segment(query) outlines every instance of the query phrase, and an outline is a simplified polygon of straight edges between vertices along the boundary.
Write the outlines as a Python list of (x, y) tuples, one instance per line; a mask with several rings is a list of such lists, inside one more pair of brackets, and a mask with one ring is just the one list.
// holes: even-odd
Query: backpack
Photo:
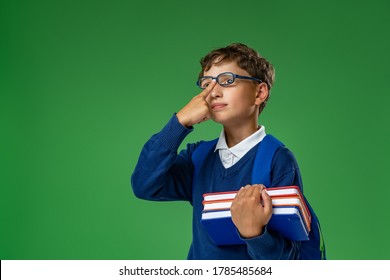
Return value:
[[(271, 170), (273, 157), (278, 149), (284, 146), (284, 144), (268, 133), (260, 143), (257, 151), (252, 172), (251, 184), (262, 184), (269, 187), (271, 183)], [(305, 196), (303, 196), (308, 207), (312, 217), (310, 239), (309, 241), (301, 241), (300, 259), (306, 259), (310, 260), (317, 259), (326, 259), (325, 243), (321, 231), (320, 223), (314, 211), (307, 200)], [(192, 160), (194, 167), (194, 179), (195, 179), (207, 155), (216, 145), (218, 138), (210, 141), (201, 141), (192, 154)]]

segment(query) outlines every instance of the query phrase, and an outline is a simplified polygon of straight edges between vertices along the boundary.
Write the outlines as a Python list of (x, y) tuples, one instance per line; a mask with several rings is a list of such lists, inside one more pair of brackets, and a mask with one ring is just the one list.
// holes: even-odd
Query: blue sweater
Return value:
[[(300, 242), (295, 242), (285, 239), (276, 232), (269, 231), (266, 226), (263, 235), (249, 239), (244, 239), (245, 245), (219, 246), (215, 245), (200, 222), (203, 207), (202, 202), (204, 193), (213, 192), (237, 190), (241, 187), (251, 183), (251, 175), (257, 149), (257, 145), (233, 166), (227, 169), (223, 167), (219, 157), (219, 153), (212, 150), (205, 160), (194, 186), (193, 181), (194, 168), (190, 157), (199, 143), (190, 144), (178, 154), (177, 150), (184, 139), (192, 130), (181, 125), (178, 121), (174, 114), (165, 127), (158, 133), (152, 136), (143, 147), (137, 164), (131, 178), (134, 194), (139, 198), (158, 201), (167, 201), (180, 200), (189, 201), (193, 207), (193, 238), (187, 259), (299, 259)], [(282, 147), (277, 150), (272, 163), (271, 180), (271, 187), (281, 186), (296, 185), (302, 189), (301, 177), (297, 163), (292, 153), (286, 147)]]

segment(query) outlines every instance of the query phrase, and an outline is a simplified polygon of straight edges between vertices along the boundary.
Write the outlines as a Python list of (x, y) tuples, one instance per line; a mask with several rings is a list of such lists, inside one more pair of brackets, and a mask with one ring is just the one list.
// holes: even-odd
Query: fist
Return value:
[(184, 107), (177, 113), (177, 117), (179, 121), (183, 126), (190, 127), (194, 125), (205, 121), (210, 119), (210, 110), (209, 105), (206, 100), (216, 83), (213, 79), (212, 81), (200, 94), (196, 96)]
[(269, 221), (272, 215), (272, 202), (271, 198), (268, 194), (264, 185), (247, 185), (239, 190), (231, 206), (231, 216), (233, 221), (241, 236), (245, 238), (252, 238), (262, 234), (265, 226)]

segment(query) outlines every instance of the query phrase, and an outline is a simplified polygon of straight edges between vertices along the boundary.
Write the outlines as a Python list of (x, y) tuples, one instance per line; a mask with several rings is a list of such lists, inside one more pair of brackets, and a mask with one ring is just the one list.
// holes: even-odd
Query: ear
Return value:
[(258, 85), (257, 84), (256, 91), (256, 96), (255, 105), (259, 105), (263, 103), (267, 98), (269, 94), (268, 87), (266, 83), (263, 82)]

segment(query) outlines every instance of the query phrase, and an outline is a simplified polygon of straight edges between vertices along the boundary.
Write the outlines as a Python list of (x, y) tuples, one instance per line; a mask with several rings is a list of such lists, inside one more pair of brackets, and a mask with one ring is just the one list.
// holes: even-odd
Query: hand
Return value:
[(209, 106), (206, 99), (214, 87), (217, 81), (213, 80), (200, 94), (196, 96), (184, 107), (177, 113), (177, 117), (179, 121), (183, 126), (190, 127), (194, 125), (205, 121), (210, 119), (210, 111)]
[(241, 236), (245, 238), (252, 238), (262, 234), (265, 226), (269, 221), (272, 215), (272, 202), (271, 198), (268, 194), (264, 185), (247, 185), (239, 190), (231, 206), (231, 214), (233, 222), (237, 228)]

